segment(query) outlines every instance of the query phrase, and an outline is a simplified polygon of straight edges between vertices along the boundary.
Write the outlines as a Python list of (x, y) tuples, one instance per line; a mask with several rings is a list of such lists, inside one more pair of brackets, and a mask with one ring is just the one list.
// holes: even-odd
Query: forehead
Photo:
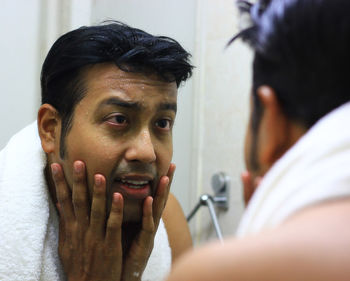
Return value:
[(160, 99), (164, 101), (176, 101), (177, 95), (177, 87), (175, 82), (166, 82), (156, 75), (152, 74), (148, 74), (128, 72), (123, 71), (113, 64), (107, 63), (93, 65), (84, 72), (84, 83), (86, 87), (86, 94), (83, 100), (96, 101), (100, 100), (108, 96), (115, 95), (126, 100), (140, 100), (145, 101), (145, 99), (150, 101)]

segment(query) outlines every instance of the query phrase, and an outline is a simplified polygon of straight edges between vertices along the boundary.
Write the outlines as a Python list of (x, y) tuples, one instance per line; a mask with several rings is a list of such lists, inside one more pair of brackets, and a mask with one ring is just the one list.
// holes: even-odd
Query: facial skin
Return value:
[(172, 156), (172, 127), (176, 116), (177, 88), (175, 82), (170, 83), (162, 81), (155, 75), (151, 76), (137, 73), (124, 72), (112, 64), (106, 63), (93, 66), (86, 71), (85, 78), (87, 92), (85, 96), (76, 106), (73, 117), (72, 125), (65, 139), (66, 153), (63, 160), (59, 157), (60, 121), (55, 132), (54, 149), (48, 155), (49, 164), (55, 162), (60, 163), (63, 168), (67, 182), (71, 187), (73, 182), (73, 161), (80, 160), (84, 162), (87, 170), (87, 183), (91, 194), (95, 174), (102, 174), (106, 178), (108, 209), (110, 206), (113, 193), (118, 192), (124, 196), (124, 222), (139, 221), (142, 214), (142, 202), (148, 195), (154, 195), (159, 178), (167, 173)]

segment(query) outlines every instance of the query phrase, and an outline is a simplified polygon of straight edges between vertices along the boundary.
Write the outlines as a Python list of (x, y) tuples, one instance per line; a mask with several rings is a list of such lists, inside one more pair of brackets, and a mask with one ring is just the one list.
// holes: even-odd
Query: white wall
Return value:
[(19, 130), (35, 120), (40, 103), (40, 72), (43, 61), (49, 49), (55, 40), (62, 34), (78, 26), (90, 24), (91, 11), (91, 0), (2, 0), (0, 3), (0, 34), (1, 38), (0, 51), (0, 77), (1, 81), (0, 86), (1, 103), (0, 118), (1, 122), (0, 149), (3, 148), (11, 136)]
[(35, 120), (36, 116), (36, 109), (39, 103), (39, 74), (40, 68), (38, 64), (39, 52), (37, 45), (39, 34), (39, 28), (40, 0), (18, 0), (16, 1), (8, 0), (1, 1), (0, 16), (0, 36), (1, 40), (0, 49), (0, 80), (1, 78), (0, 89), (1, 106), (0, 115), (1, 124), (0, 143), (0, 149), (4, 147), (10, 137), (21, 128)]

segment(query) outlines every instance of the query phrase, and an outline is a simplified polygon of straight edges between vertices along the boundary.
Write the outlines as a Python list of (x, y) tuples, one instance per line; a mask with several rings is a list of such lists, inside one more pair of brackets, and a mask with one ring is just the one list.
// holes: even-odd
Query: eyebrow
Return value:
[(162, 103), (159, 105), (159, 109), (162, 110), (173, 110), (176, 114), (177, 110), (177, 104), (175, 103)]
[[(111, 97), (101, 103), (100, 106), (108, 105), (112, 105), (122, 107), (134, 109), (141, 109), (142, 107), (141, 103), (137, 102), (126, 101), (122, 99), (120, 99), (116, 97)], [(171, 110), (175, 112), (176, 114), (177, 110), (177, 104), (175, 103), (161, 103), (158, 105), (158, 109), (161, 110)]]
[(131, 102), (127, 101), (114, 97), (108, 99), (103, 101), (100, 105), (100, 106), (107, 105), (113, 105), (128, 108), (140, 109), (141, 107), (140, 103), (136, 102)]

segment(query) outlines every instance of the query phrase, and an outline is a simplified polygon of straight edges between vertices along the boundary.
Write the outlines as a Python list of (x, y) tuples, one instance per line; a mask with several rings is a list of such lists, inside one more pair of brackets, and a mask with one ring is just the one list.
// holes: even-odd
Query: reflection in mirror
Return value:
[[(120, 0), (82, 1), (34, 1), (30, 3), (22, 3), (21, 10), (6, 0), (4, 9), (1, 9), (3, 26), (12, 26), (5, 34), (6, 39), (1, 46), (3, 82), (0, 87), (3, 94), (3, 108), (0, 112), (3, 122), (3, 133), (0, 140), (0, 147), (3, 148), (13, 134), (21, 128), (35, 120), (40, 101), (40, 90), (39, 79), (41, 65), (51, 45), (58, 36), (76, 27), (98, 23), (107, 19), (116, 19), (154, 34), (166, 35), (174, 38), (192, 54), (192, 63), (196, 66), (193, 78), (178, 88), (178, 110), (173, 132), (174, 146), (173, 161), (177, 166), (176, 173), (172, 185), (172, 192), (179, 201), (187, 216), (203, 194), (211, 194), (210, 176), (219, 171), (223, 171), (231, 177), (230, 209), (226, 212), (218, 210), (218, 222), (222, 229), (223, 236), (234, 234), (243, 206), (239, 173), (244, 170), (242, 150), (243, 146), (244, 129), (247, 122), (247, 108), (250, 83), (250, 69), (251, 53), (247, 47), (239, 43), (228, 49), (224, 49), (228, 39), (238, 30), (239, 20), (235, 6), (229, 1), (197, 1), (193, 0), (171, 1), (124, 1)], [(217, 238), (209, 213), (202, 210), (189, 224), (194, 243), (198, 245), (208, 240)], [(9, 25), (14, 15), (19, 19), (16, 25)], [(21, 114), (13, 114), (12, 108), (16, 109)], [(24, 41), (26, 46), (22, 48)]]

